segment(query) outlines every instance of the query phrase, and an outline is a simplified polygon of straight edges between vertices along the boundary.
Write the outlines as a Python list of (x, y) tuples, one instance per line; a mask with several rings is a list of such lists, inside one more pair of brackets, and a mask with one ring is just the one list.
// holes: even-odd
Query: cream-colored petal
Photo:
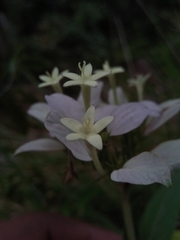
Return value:
[(103, 71), (101, 72), (95, 73), (95, 74), (91, 76), (91, 80), (95, 80), (94, 81), (103, 77), (111, 73), (109, 72)]
[(51, 81), (51, 78), (48, 76), (44, 75), (40, 75), (39, 78), (41, 80), (45, 82), (47, 82)]
[(124, 69), (121, 67), (114, 67), (111, 69), (111, 73), (116, 74), (114, 73), (119, 73), (124, 72)]
[(84, 116), (84, 119), (90, 119), (92, 126), (94, 124), (95, 114), (95, 108), (96, 107), (93, 106), (89, 107)]
[(53, 79), (57, 78), (59, 74), (59, 71), (57, 67), (53, 67), (55, 68), (53, 69), (51, 75)]
[(79, 128), (83, 126), (80, 122), (74, 119), (70, 118), (61, 118), (60, 121), (62, 124), (71, 130), (75, 132), (78, 132), (79, 130)]
[(92, 65), (90, 63), (88, 64), (84, 67), (84, 75), (87, 77), (91, 76), (92, 72)]
[(71, 141), (81, 139), (81, 136), (77, 133), (71, 133), (66, 136), (66, 140)]
[(97, 86), (97, 82), (96, 81), (88, 80), (86, 81), (82, 84), (92, 87), (96, 87)]
[(84, 84), (84, 81), (80, 79), (81, 80), (68, 81), (62, 85), (65, 87), (77, 85), (81, 85)]
[(39, 88), (53, 85), (55, 83), (49, 82), (44, 82), (46, 83), (42, 83), (38, 85)]
[(63, 76), (68, 78), (72, 80), (77, 80), (81, 77), (77, 74), (69, 72), (64, 72), (66, 73), (62, 73)]
[(91, 145), (100, 150), (102, 150), (103, 146), (102, 139), (99, 134), (90, 134), (92, 135), (88, 135), (86, 139)]
[(94, 132), (97, 133), (101, 132), (102, 130), (114, 120), (114, 116), (109, 116), (105, 117), (96, 122), (93, 127)]

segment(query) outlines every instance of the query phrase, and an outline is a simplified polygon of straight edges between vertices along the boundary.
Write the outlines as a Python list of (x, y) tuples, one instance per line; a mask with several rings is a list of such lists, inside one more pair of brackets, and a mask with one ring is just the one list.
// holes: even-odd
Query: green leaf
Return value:
[(140, 229), (140, 239), (145, 240), (143, 239), (152, 240), (167, 240), (171, 239), (174, 229), (175, 229), (179, 211), (180, 207), (180, 170), (173, 172), (172, 181), (173, 184), (171, 188), (160, 187), (150, 201), (146, 208), (143, 216), (141, 220)]

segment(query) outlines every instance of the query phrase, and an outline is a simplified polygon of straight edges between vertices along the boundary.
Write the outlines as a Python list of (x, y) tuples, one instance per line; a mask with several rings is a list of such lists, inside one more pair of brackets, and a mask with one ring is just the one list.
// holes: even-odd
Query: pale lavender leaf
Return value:
[(176, 167), (179, 167), (180, 163), (180, 139), (176, 139), (178, 140), (172, 140), (164, 142), (160, 144), (151, 151), (153, 153), (164, 159), (164, 160), (170, 167), (172, 169)]
[(62, 116), (66, 117), (73, 118), (77, 120), (81, 121), (84, 115), (84, 112), (82, 107), (80, 103), (72, 98), (63, 94), (59, 94), (57, 93), (47, 96), (46, 94), (45, 98), (48, 103), (48, 104), (52, 110), (59, 110), (66, 113)]
[(63, 144), (58, 141), (54, 140), (55, 139), (41, 138), (43, 139), (39, 139), (28, 142), (22, 145), (15, 151), (14, 155), (16, 155), (23, 152), (38, 151), (57, 151), (64, 150), (65, 148)]
[(167, 101), (161, 104), (160, 105), (161, 109), (161, 114), (160, 116), (155, 118), (156, 117), (150, 117), (147, 119), (145, 132), (144, 135), (147, 135), (155, 130), (161, 126), (170, 119), (178, 113), (180, 109), (180, 100), (174, 99), (176, 100), (173, 100)]
[(116, 107), (116, 108), (113, 112), (114, 117), (115, 117), (112, 123), (110, 123), (107, 127), (108, 132), (110, 132), (110, 135), (113, 136), (124, 134), (140, 126), (145, 119), (149, 114), (149, 110), (141, 104), (139, 103), (128, 103), (121, 105)]
[(149, 115), (149, 116), (156, 117), (160, 116), (161, 109), (160, 105), (159, 105), (152, 101), (146, 100), (140, 101), (141, 104), (144, 104), (142, 105), (146, 107), (150, 110)]
[(170, 170), (168, 166), (161, 158), (156, 155), (152, 153), (146, 152), (144, 152), (132, 158), (124, 164), (124, 165), (121, 169), (113, 171), (111, 174), (111, 178), (113, 181), (120, 182), (125, 182), (133, 184), (139, 184), (146, 185), (154, 183), (160, 183), (168, 187), (171, 183), (171, 177)]
[(73, 132), (67, 128), (60, 122), (60, 119), (64, 117), (67, 117), (67, 112), (64, 108), (64, 111), (52, 110), (48, 115), (45, 122), (45, 127), (60, 141), (69, 149), (71, 150), (73, 155), (77, 158), (84, 161), (91, 161), (91, 158), (89, 154), (85, 143), (83, 140), (69, 141), (66, 140), (66, 136)]
[(47, 105), (49, 104), (38, 102), (40, 103), (36, 103), (32, 105), (31, 106), (28, 110), (27, 113), (31, 116), (35, 118), (44, 123), (46, 117), (50, 110), (51, 110), (49, 106)]

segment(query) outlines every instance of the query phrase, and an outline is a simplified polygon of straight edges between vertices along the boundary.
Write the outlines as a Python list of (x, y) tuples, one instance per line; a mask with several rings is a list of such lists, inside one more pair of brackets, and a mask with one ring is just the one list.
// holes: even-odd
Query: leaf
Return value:
[(160, 144), (151, 151), (153, 153), (154, 153), (160, 157), (164, 159), (164, 160), (170, 167), (172, 169), (176, 167), (180, 164), (180, 139), (176, 139), (178, 140), (173, 140), (164, 142)]
[(175, 171), (172, 177), (172, 180), (173, 184), (171, 188), (166, 188), (162, 187), (158, 189), (158, 190), (154, 195), (148, 204), (148, 205), (145, 210), (144, 214), (141, 220), (140, 229), (140, 240), (145, 240), (143, 239), (152, 240), (170, 240), (171, 238), (176, 225), (180, 207), (180, 190), (179, 192), (180, 186), (180, 171)]
[(23, 152), (36, 151), (59, 151), (65, 149), (64, 145), (58, 141), (57, 141), (53, 139), (43, 138), (44, 139), (39, 139), (28, 142), (19, 147), (15, 152), (14, 155), (16, 155)]
[(170, 119), (178, 113), (180, 109), (180, 99), (173, 99), (175, 100), (170, 100), (162, 103), (160, 106), (162, 110), (161, 114), (160, 116), (155, 118), (153, 117), (149, 117), (146, 123), (146, 126), (145, 133), (143, 134), (147, 135), (155, 130), (161, 126)]
[(111, 178), (113, 181), (120, 182), (125, 182), (135, 184), (139, 184), (146, 185), (154, 183), (160, 183), (169, 186), (171, 182), (170, 170), (168, 166), (161, 158), (156, 155), (152, 153), (146, 152), (144, 152), (132, 158), (124, 164), (122, 168), (118, 170), (113, 171), (111, 174)]
[(50, 110), (50, 108), (47, 104), (42, 102), (42, 103), (40, 102), (38, 103), (36, 103), (31, 106), (28, 110), (27, 113), (31, 116), (35, 118), (44, 123), (46, 117)]

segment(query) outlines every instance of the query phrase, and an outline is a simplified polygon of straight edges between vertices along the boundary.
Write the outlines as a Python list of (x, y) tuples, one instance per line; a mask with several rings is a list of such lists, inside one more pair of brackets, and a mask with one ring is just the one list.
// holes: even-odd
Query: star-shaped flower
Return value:
[(81, 74), (79, 75), (75, 73), (64, 73), (63, 76), (68, 78), (72, 80), (67, 82), (62, 86), (66, 87), (68, 86), (79, 85), (85, 85), (93, 87), (96, 87), (97, 85), (96, 79), (97, 80), (109, 74), (111, 72), (106, 72), (104, 71), (99, 73), (93, 74), (92, 73), (92, 65), (90, 63), (86, 65), (86, 63), (87, 62), (83, 61), (83, 65), (81, 67), (81, 63), (79, 62), (78, 66), (81, 72)]
[(54, 67), (54, 68), (51, 73), (51, 74), (48, 72), (46, 72), (46, 75), (41, 75), (40, 74), (39, 79), (43, 81), (44, 83), (39, 84), (38, 87), (44, 87), (52, 85), (54, 85), (58, 84), (61, 79), (63, 78), (63, 74), (67, 72), (67, 70), (66, 70), (61, 73), (59, 73), (59, 69), (56, 67)]
[(60, 121), (63, 124), (68, 128), (76, 133), (71, 133), (66, 136), (66, 139), (70, 141), (72, 140), (76, 140), (81, 139), (85, 140), (93, 146), (98, 149), (101, 150), (103, 146), (101, 137), (98, 133), (100, 132), (108, 125), (113, 121), (114, 117), (115, 116), (108, 116), (101, 119), (95, 123), (94, 124), (95, 118), (95, 107), (93, 106), (91, 106), (86, 112), (84, 116), (83, 121), (82, 123), (74, 119), (70, 118), (61, 118)]
[(139, 101), (140, 101), (144, 98), (143, 97), (144, 86), (147, 80), (151, 75), (149, 73), (145, 75), (144, 76), (140, 74), (139, 76), (138, 74), (136, 78), (129, 79), (128, 82), (129, 86), (132, 87), (130, 86), (134, 86), (136, 87)]

